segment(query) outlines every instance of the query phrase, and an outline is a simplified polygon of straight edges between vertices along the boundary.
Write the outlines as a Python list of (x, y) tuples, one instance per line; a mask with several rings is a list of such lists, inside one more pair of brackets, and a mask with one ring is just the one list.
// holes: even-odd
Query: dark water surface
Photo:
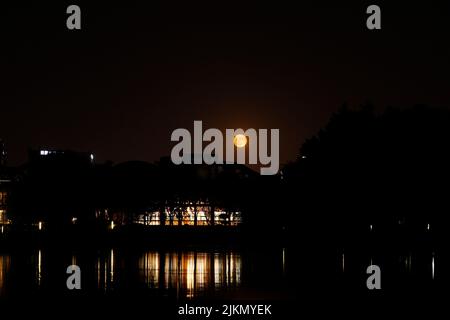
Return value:
[[(381, 311), (388, 306), (400, 307), (404, 303), (415, 303), (420, 306), (425, 299), (440, 296), (445, 283), (447, 261), (443, 252), (431, 250), (412, 250), (385, 252), (339, 249), (322, 253), (297, 247), (208, 248), (196, 249), (185, 248), (179, 249), (166, 248), (130, 249), (122, 247), (105, 247), (101, 249), (64, 249), (64, 243), (56, 246), (14, 249), (0, 251), (0, 302), (14, 303), (14, 312), (23, 311), (33, 313), (32, 307), (54, 312), (60, 304), (74, 312), (71, 306), (76, 306), (78, 315), (88, 309), (102, 316), (106, 309), (111, 318), (142, 314), (153, 309), (151, 318), (162, 319), (165, 315), (177, 317), (177, 308), (186, 303), (205, 305), (227, 303), (269, 303), (277, 306), (274, 312), (280, 317), (290, 316), (294, 312), (305, 312), (310, 308), (323, 315), (344, 315), (357, 304), (371, 308), (374, 303)], [(366, 285), (367, 275), (366, 268), (371, 264), (380, 265), (382, 290), (368, 291)], [(81, 269), (81, 290), (69, 291), (66, 286), (67, 275), (66, 270), (69, 265), (78, 265)]]
[(144, 249), (134, 250), (110, 247), (96, 250), (35, 248), (36, 249), (4, 251), (0, 252), (0, 297), (28, 294), (49, 294), (67, 291), (66, 284), (67, 275), (66, 270), (69, 265), (78, 265), (81, 269), (82, 277), (82, 291), (89, 294), (115, 294), (142, 293), (159, 296), (170, 296), (178, 299), (213, 298), (283, 298), (296, 296), (295, 292), (314, 285), (312, 277), (323, 277), (316, 280), (319, 286), (330, 280), (334, 290), (356, 290), (365, 288), (367, 276), (366, 269), (371, 264), (379, 265), (382, 271), (382, 287), (387, 290), (414, 287), (432, 289), (440, 283), (445, 271), (443, 265), (444, 261), (438, 252), (430, 251), (419, 252), (409, 251), (388, 255), (380, 253), (373, 254), (348, 251), (341, 249), (328, 259), (318, 259), (309, 252), (294, 248), (242, 249), (178, 249)]
[(269, 298), (282, 297), (289, 291), (286, 280), (286, 249), (282, 248), (251, 252), (234, 249), (218, 250), (193, 250), (189, 249), (175, 250), (159, 249), (137, 250), (129, 250), (121, 248), (107, 248), (95, 250), (67, 250), (42, 248), (0, 253), (0, 297), (16, 296), (25, 294), (49, 294), (67, 291), (66, 284), (66, 268), (70, 265), (77, 265), (81, 268), (82, 280), (82, 291), (88, 294), (116, 294), (141, 293), (159, 296), (170, 296), (179, 299), (185, 299), (241, 296), (255, 291), (256, 297), (259, 289), (264, 289)]

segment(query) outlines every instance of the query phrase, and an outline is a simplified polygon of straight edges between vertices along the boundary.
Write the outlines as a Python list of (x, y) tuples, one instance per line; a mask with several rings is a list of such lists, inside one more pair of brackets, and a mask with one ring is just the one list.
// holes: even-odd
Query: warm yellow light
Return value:
[(38, 230), (41, 231), (42, 229), (42, 227), (43, 223), (41, 222), (39, 222), (38, 225)]
[(245, 135), (243, 134), (239, 134), (235, 136), (233, 140), (234, 145), (239, 148), (245, 147), (245, 146), (247, 143), (247, 139)]

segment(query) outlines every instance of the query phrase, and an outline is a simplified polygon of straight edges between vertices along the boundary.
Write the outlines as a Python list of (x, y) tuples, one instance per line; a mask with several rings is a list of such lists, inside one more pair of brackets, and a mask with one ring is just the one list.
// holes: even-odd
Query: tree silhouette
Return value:
[(321, 232), (324, 238), (335, 238), (340, 239), (351, 238), (374, 227), (388, 238), (392, 233), (400, 237), (407, 236), (399, 229), (403, 224), (410, 235), (423, 233), (430, 223), (436, 232), (448, 221), (444, 208), (449, 208), (444, 196), (448, 191), (447, 181), (449, 177), (450, 113), (448, 109), (420, 106), (404, 109), (389, 108), (380, 114), (376, 114), (372, 106), (366, 105), (357, 110), (351, 110), (345, 106), (332, 116), (328, 124), (313, 137), (307, 140), (300, 149), (298, 159), (284, 168), (285, 188), (295, 192), (285, 192), (290, 199), (301, 197), (304, 214), (299, 213), (296, 219), (317, 227), (314, 231)]

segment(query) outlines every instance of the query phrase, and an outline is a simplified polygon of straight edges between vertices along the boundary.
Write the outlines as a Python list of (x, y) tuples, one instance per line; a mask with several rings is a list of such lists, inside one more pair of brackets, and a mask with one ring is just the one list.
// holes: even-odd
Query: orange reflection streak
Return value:
[(140, 276), (148, 287), (155, 288), (159, 286), (160, 256), (158, 252), (146, 252), (139, 260), (139, 272)]
[(6, 279), (10, 269), (10, 257), (8, 256), (0, 256), (0, 297), (3, 293), (5, 288), (5, 285)]
[[(140, 257), (139, 264), (139, 271), (141, 280), (149, 287), (157, 287), (167, 289), (165, 290), (175, 289), (177, 294), (181, 294), (188, 298), (193, 298), (202, 293), (206, 293), (208, 288), (216, 288), (235, 287), (240, 285), (241, 263), (240, 255), (230, 253), (224, 254), (200, 252), (172, 252), (161, 254), (154, 252), (147, 252)], [(162, 275), (159, 271), (163, 271)]]

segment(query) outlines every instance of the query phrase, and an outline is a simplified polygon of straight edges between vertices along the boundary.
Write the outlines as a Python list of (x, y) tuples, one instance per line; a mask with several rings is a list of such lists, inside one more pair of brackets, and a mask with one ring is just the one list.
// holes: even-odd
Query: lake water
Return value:
[(164, 249), (130, 250), (119, 248), (111, 248), (96, 250), (70, 250), (64, 251), (53, 249), (37, 249), (0, 253), (0, 297), (20, 296), (24, 293), (34, 295), (62, 292), (66, 291), (66, 268), (70, 265), (78, 265), (81, 269), (82, 291), (91, 294), (117, 294), (140, 293), (158, 296), (166, 296), (181, 299), (189, 299), (207, 297), (227, 298), (247, 294), (258, 293), (262, 286), (269, 298), (282, 296), (287, 292), (286, 281), (286, 248), (266, 250), (262, 252), (251, 252), (233, 249), (221, 250), (168, 250)]
[(437, 287), (445, 275), (445, 261), (439, 252), (407, 252), (400, 254), (372, 254), (338, 250), (329, 256), (325, 254), (315, 255), (310, 252), (292, 248), (240, 249), (206, 249), (202, 250), (184, 249), (159, 249), (131, 250), (124, 248), (115, 248), (67, 250), (43, 248), (0, 252), (0, 297), (21, 297), (25, 295), (57, 295), (67, 293), (66, 282), (67, 277), (66, 270), (69, 265), (78, 265), (81, 269), (82, 288), (81, 293), (89, 295), (146, 295), (179, 299), (287, 299), (294, 297), (303, 290), (332, 290), (336, 292), (367, 290), (366, 285), (367, 274), (365, 269), (372, 264), (380, 265), (382, 273), (382, 287), (385, 291), (403, 289), (432, 290)]
[[(220, 308), (223, 304), (272, 304), (276, 320), (288, 318), (293, 314), (307, 314), (312, 312), (328, 317), (348, 316), (350, 310), (356, 312), (355, 305), (367, 307), (372, 312), (375, 304), (379, 311), (397, 309), (398, 313), (404, 315), (404, 305), (423, 306), (426, 299), (434, 301), (446, 288), (444, 284), (449, 263), (442, 251), (427, 250), (396, 252), (336, 249), (319, 252), (315, 250), (297, 247), (263, 247), (220, 249), (184, 249), (162, 248), (136, 249), (110, 247), (101, 249), (62, 249), (62, 245), (51, 248), (17, 249), (0, 252), (0, 303), (3, 311), (8, 309), (15, 314), (24, 313), (23, 317), (53, 313), (60, 315), (59, 309), (69, 310), (73, 318), (85, 317), (86, 311), (93, 317), (112, 319), (135, 318), (145, 316), (152, 319), (181, 319), (177, 313), (178, 308), (186, 303)], [(381, 290), (368, 290), (366, 286), (367, 275), (366, 269), (372, 263), (381, 267)], [(69, 291), (66, 286), (67, 267), (74, 264), (81, 268), (81, 290)]]

